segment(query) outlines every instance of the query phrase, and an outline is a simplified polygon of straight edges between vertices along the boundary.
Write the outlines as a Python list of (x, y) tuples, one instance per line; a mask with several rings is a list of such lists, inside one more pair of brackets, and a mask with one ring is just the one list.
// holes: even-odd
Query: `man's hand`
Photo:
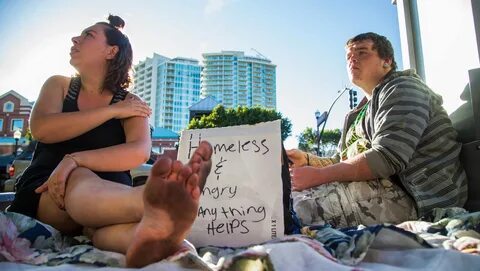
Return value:
[(307, 166), (297, 168), (290, 168), (290, 172), (292, 183), (292, 191), (300, 191), (320, 185), (323, 183), (321, 171), (323, 169)]
[(67, 179), (72, 171), (78, 166), (76, 162), (71, 158), (65, 157), (57, 166), (50, 176), (48, 180), (35, 190), (36, 193), (42, 193), (48, 190), (49, 194), (51, 198), (60, 209), (65, 210), (64, 196), (65, 198), (66, 185)]
[(290, 167), (295, 168), (306, 166), (308, 161), (307, 160), (307, 153), (304, 152), (297, 149), (286, 150), (289, 160), (293, 163), (290, 166)]

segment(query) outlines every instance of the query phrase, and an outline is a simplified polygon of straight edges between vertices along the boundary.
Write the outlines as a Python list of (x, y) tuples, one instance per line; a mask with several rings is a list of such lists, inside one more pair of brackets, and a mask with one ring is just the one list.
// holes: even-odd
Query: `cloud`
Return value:
[(220, 11), (230, 0), (207, 0), (207, 3), (204, 10), (206, 15), (210, 15)]

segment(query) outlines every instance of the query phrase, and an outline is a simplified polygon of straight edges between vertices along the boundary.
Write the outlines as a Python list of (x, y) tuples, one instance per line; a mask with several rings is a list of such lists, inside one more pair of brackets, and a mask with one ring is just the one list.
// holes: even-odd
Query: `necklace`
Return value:
[(368, 110), (368, 103), (369, 105), (368, 101), (362, 108), (360, 112), (358, 114), (356, 118), (352, 124), (351, 127), (355, 127), (360, 121), (362, 121), (365, 116), (366, 112), (367, 108)]

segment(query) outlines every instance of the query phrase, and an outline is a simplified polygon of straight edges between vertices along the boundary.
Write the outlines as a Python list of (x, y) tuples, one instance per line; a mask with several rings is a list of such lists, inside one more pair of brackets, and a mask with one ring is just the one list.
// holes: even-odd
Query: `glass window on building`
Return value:
[(0, 131), (3, 131), (3, 119), (0, 119)]
[(9, 101), (5, 103), (4, 106), (3, 111), (6, 112), (13, 112), (14, 110), (14, 103)]
[(11, 131), (21, 130), (22, 132), (23, 128), (24, 120), (22, 119), (12, 119), (11, 124)]

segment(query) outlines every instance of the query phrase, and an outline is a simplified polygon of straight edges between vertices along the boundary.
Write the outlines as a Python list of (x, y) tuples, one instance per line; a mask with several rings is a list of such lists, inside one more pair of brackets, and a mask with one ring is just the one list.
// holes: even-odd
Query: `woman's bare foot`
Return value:
[(200, 195), (201, 190), (210, 171), (211, 164), (212, 146), (206, 142), (202, 142), (195, 152), (188, 164), (184, 165), (178, 161), (172, 161), (167, 158), (163, 158), (156, 162), (152, 169), (151, 174), (146, 184), (143, 197), (144, 205), (144, 214), (135, 231), (132, 243), (128, 247), (126, 255), (126, 262), (128, 267), (141, 267), (161, 260), (173, 254), (179, 250), (183, 241), (189, 232), (197, 214)]

